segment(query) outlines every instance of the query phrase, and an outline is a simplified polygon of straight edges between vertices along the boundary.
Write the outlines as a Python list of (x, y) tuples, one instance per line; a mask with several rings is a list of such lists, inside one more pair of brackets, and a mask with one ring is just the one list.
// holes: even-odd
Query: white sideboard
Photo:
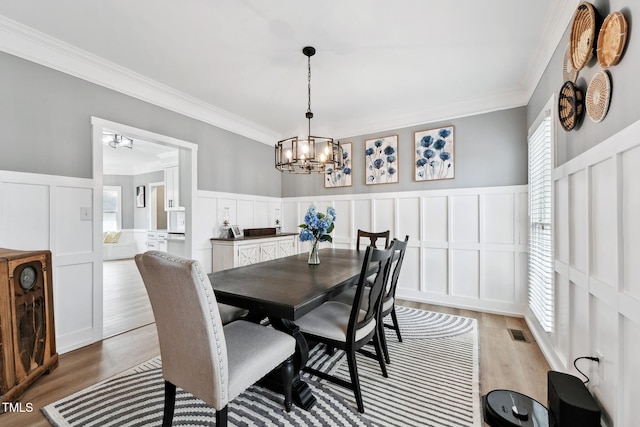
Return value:
[(297, 254), (297, 233), (285, 233), (275, 235), (255, 237), (243, 237), (234, 239), (226, 238), (210, 238), (212, 246), (212, 272), (256, 263)]

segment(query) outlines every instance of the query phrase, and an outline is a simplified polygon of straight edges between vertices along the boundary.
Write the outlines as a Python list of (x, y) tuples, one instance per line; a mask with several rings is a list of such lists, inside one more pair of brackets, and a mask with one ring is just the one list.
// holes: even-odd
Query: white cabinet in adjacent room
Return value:
[(160, 251), (167, 252), (167, 232), (163, 231), (149, 231), (147, 234), (147, 250), (155, 250)]
[(165, 210), (169, 211), (174, 210), (182, 209), (179, 202), (179, 188), (179, 170), (178, 166), (166, 167), (164, 171), (165, 191), (165, 195), (164, 199), (165, 203)]

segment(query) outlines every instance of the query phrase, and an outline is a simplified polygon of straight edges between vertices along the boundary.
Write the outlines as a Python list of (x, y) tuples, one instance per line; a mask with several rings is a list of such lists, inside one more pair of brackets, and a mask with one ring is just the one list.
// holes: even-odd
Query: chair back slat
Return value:
[[(394, 243), (392, 242), (387, 249), (376, 249), (371, 246), (367, 247), (351, 311), (347, 334), (347, 339), (355, 340), (356, 332), (367, 325), (376, 318), (376, 314), (380, 308), (384, 287), (387, 282), (389, 276), (394, 250)], [(368, 293), (368, 299), (364, 316), (361, 315), (361, 309), (367, 283), (367, 277), (370, 276), (370, 267), (372, 263), (377, 265), (377, 270), (373, 283), (369, 282)]]
[(368, 238), (369, 240), (369, 246), (373, 246), (374, 248), (378, 248), (377, 239), (384, 239), (384, 246), (381, 248), (385, 248), (388, 246), (390, 238), (390, 229), (383, 232), (371, 232), (358, 229), (357, 233), (356, 248), (358, 250), (360, 250), (361, 237)]

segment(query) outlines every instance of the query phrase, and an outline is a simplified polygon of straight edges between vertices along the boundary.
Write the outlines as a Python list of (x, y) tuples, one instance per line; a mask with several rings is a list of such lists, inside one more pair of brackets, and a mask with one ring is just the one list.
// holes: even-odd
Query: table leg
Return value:
[(308, 360), (309, 350), (307, 342), (299, 328), (294, 322), (286, 319), (276, 318), (270, 318), (271, 323), (275, 329), (285, 332), (295, 338), (296, 342), (296, 350), (293, 361), (294, 367), (293, 392), (293, 398), (296, 405), (308, 411), (316, 403), (316, 399), (307, 383), (302, 380), (300, 376), (301, 369), (305, 366)]

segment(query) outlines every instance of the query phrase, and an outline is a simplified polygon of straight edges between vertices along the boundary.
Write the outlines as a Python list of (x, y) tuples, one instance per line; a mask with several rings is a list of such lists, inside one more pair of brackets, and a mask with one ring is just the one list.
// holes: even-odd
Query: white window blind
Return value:
[(552, 155), (551, 122), (550, 112), (546, 111), (540, 122), (529, 135), (528, 146), (529, 214), (529, 271), (528, 275), (529, 287), (528, 303), (531, 310), (538, 320), (543, 329), (547, 332), (553, 331), (554, 315), (554, 290), (553, 286), (554, 274), (553, 261), (552, 208)]
[(110, 231), (117, 231), (121, 230), (122, 220), (122, 209), (121, 194), (122, 190), (120, 186), (103, 186), (103, 232)]

